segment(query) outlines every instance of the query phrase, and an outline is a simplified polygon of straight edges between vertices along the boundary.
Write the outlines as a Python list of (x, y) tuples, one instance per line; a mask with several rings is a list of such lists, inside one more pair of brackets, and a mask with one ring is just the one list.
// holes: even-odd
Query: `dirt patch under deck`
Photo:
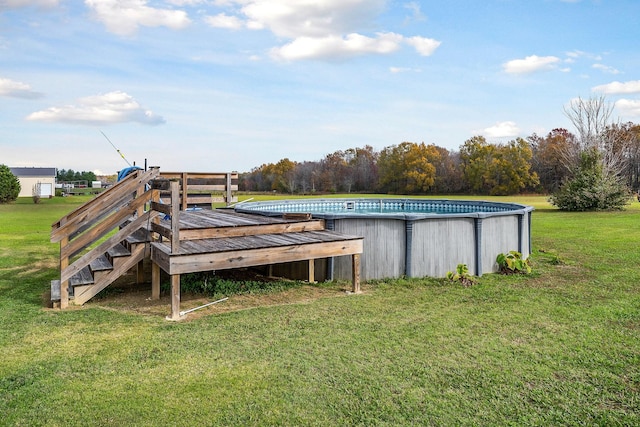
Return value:
[[(305, 304), (323, 298), (331, 298), (347, 296), (351, 286), (349, 282), (326, 285), (295, 285), (286, 290), (247, 294), (230, 295), (227, 300), (187, 314), (184, 320), (188, 321), (197, 319), (205, 316), (255, 308), (292, 304)], [(151, 283), (146, 283), (139, 285), (129, 285), (136, 280), (134, 274), (128, 274), (120, 279), (114, 285), (110, 286), (104, 296), (97, 297), (86, 303), (83, 307), (97, 307), (130, 313), (153, 316), (164, 317), (171, 313), (171, 302), (169, 294), (163, 291), (159, 300), (151, 300)], [(281, 281), (286, 279), (265, 277), (250, 270), (228, 270), (216, 274), (226, 279), (241, 281)], [(216, 298), (201, 294), (182, 293), (180, 310), (185, 311), (215, 301)]]

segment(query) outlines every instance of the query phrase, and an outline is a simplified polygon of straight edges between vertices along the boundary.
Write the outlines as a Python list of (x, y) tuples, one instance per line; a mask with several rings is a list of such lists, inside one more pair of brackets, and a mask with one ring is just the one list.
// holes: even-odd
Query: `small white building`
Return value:
[(21, 186), (21, 189), (18, 197), (30, 197), (34, 195), (34, 191), (38, 192), (40, 197), (47, 198), (53, 197), (55, 194), (56, 174), (57, 172), (56, 168), (34, 167), (10, 167), (11, 172), (18, 178)]

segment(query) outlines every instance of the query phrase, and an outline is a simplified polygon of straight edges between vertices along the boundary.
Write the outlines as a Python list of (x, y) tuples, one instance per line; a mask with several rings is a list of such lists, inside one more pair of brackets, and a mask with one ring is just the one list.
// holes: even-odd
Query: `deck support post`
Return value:
[(360, 286), (360, 254), (352, 254), (352, 292), (358, 294), (356, 293), (361, 293)]
[[(179, 183), (174, 181), (170, 183), (171, 197), (171, 252), (174, 253), (179, 251), (180, 245), (179, 230), (180, 204), (180, 194)], [(184, 199), (186, 205), (186, 195)], [(184, 179), (186, 180), (186, 176)]]
[(313, 259), (309, 259), (308, 262), (308, 281), (310, 284), (315, 283), (315, 260)]
[(152, 300), (160, 300), (160, 268), (158, 264), (152, 261), (152, 294), (151, 296)]
[(181, 319), (180, 312), (180, 274), (171, 275), (171, 316), (166, 319), (176, 321)]
[(144, 260), (142, 259), (137, 263), (136, 270), (136, 284), (139, 285), (144, 282)]

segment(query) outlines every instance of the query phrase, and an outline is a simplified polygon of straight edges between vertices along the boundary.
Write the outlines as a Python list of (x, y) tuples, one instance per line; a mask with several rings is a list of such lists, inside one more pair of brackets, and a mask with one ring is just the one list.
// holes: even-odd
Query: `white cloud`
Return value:
[(166, 121), (162, 117), (155, 115), (151, 110), (146, 110), (132, 97), (126, 93), (119, 91), (114, 91), (106, 94), (87, 97), (79, 99), (76, 105), (70, 105), (59, 107), (53, 107), (30, 114), (26, 119), (32, 121), (59, 122), (79, 124), (111, 124), (129, 122), (136, 122), (141, 124), (154, 125), (162, 124)]
[(553, 56), (540, 57), (536, 55), (526, 56), (524, 59), (517, 59), (509, 61), (503, 64), (504, 71), (511, 74), (524, 74), (544, 70), (548, 70), (554, 68), (555, 64), (561, 60), (557, 57)]
[(216, 28), (239, 29), (246, 25), (242, 20), (235, 16), (227, 15), (223, 13), (213, 16), (209, 16), (205, 17), (205, 22), (209, 25)]
[(286, 60), (313, 59), (329, 59), (338, 60), (369, 53), (385, 54), (398, 50), (400, 43), (404, 38), (400, 35), (393, 33), (378, 34), (376, 38), (367, 37), (359, 34), (353, 33), (344, 37), (333, 35), (322, 38), (312, 37), (300, 37), (289, 43), (281, 47), (272, 49), (271, 53), (273, 57)]
[(592, 65), (592, 68), (597, 69), (606, 73), (613, 74), (618, 74), (621, 72), (620, 71), (611, 66), (607, 66), (603, 64), (598, 63)]
[(591, 60), (598, 61), (602, 60), (602, 56), (598, 54), (594, 54), (592, 53), (579, 50), (576, 50), (572, 51), (566, 52), (566, 56), (569, 58), (564, 61), (571, 62), (572, 62), (576, 59), (582, 58), (586, 58)]
[(208, 2), (205, 0), (166, 0), (167, 3), (176, 6), (184, 7), (185, 6), (195, 6)]
[(241, 12), (249, 21), (253, 21), (256, 25), (268, 29), (278, 36), (293, 39), (300, 37), (324, 37), (337, 34), (348, 34), (364, 28), (369, 28), (373, 20), (384, 11), (386, 1), (382, 0), (325, 0), (320, 2), (312, 0), (236, 0), (242, 5)]
[(418, 53), (422, 56), (428, 56), (432, 55), (435, 50), (440, 46), (441, 42), (433, 39), (416, 36), (413, 37), (405, 38), (405, 42), (410, 45), (414, 47)]
[(0, 78), (0, 96), (4, 96), (18, 98), (30, 99), (39, 98), (43, 96), (42, 94), (37, 92), (33, 91), (30, 85), (20, 82), (9, 79), (4, 78)]
[(519, 135), (520, 131), (515, 122), (511, 121), (505, 121), (503, 122), (498, 122), (494, 125), (483, 130), (483, 134), (487, 137), (494, 138), (510, 137), (514, 137)]
[(185, 11), (180, 10), (156, 8), (148, 6), (146, 0), (85, 0), (85, 4), (92, 10), (95, 18), (106, 26), (107, 30), (113, 33), (124, 36), (134, 34), (140, 26), (151, 27), (157, 27), (164, 26), (173, 29), (182, 29), (191, 23)]
[(406, 22), (407, 21), (424, 21), (427, 19), (426, 18), (421, 11), (421, 9), (420, 4), (414, 1), (404, 4), (404, 8), (409, 10), (410, 12), (411, 10), (411, 16), (407, 18)]
[(417, 73), (422, 71), (421, 69), (402, 67), (393, 67), (393, 66), (389, 68), (389, 71), (394, 74), (400, 73), (411, 72), (415, 72)]
[(615, 108), (624, 116), (631, 116), (640, 117), (640, 100), (621, 99), (615, 102)]
[(25, 7), (36, 7), (51, 8), (57, 6), (60, 0), (0, 0), (0, 10), (9, 9), (13, 9)]
[(634, 80), (636, 81), (621, 82), (615, 81), (611, 83), (603, 85), (596, 86), (592, 88), (592, 92), (601, 92), (605, 94), (625, 94), (640, 93), (640, 80)]
[[(391, 32), (379, 32), (373, 35), (366, 35), (362, 33), (376, 27), (376, 18), (385, 11), (387, 5), (385, 0), (326, 0), (322, 1), (308, 0), (218, 0), (216, 5), (227, 8), (227, 12), (205, 19), (210, 26), (234, 29), (245, 28), (256, 30), (268, 30), (278, 37), (290, 41), (271, 50), (271, 57), (286, 60), (318, 59), (329, 60), (340, 60), (364, 54), (387, 54), (397, 51), (403, 43), (412, 46), (421, 56), (429, 56), (438, 48), (440, 42), (432, 39), (418, 36), (408, 37)], [(419, 6), (409, 4), (409, 9), (419, 13)]]

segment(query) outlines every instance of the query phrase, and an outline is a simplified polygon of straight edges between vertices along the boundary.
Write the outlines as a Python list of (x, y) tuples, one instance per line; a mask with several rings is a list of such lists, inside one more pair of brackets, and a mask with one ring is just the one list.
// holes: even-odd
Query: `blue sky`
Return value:
[(640, 0), (460, 0), (438, 1), (317, 0), (0, 0), (0, 164), (15, 166), (41, 166), (112, 173), (127, 165), (100, 132), (104, 132), (131, 163), (157, 165), (166, 171), (243, 171), (287, 157), (294, 161), (317, 160), (334, 151), (371, 144), (376, 150), (405, 141), (432, 143), (455, 151), (470, 137), (481, 134), (494, 143), (547, 132), (556, 127), (572, 128), (562, 110), (572, 99), (604, 95), (614, 106), (614, 119), (640, 123)]

